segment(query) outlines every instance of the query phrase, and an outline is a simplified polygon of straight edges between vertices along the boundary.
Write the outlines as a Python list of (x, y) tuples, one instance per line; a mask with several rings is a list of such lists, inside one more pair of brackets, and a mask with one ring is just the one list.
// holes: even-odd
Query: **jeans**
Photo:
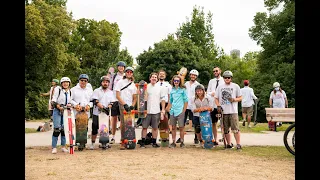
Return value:
[[(57, 137), (53, 135), (52, 136), (52, 148), (56, 148), (59, 134), (61, 133), (61, 131), (64, 131), (63, 118), (63, 114), (60, 114), (60, 110), (59, 110), (56, 108), (54, 108), (53, 113), (53, 122), (54, 130), (53, 134), (57, 133), (57, 131), (60, 131), (58, 135)], [(61, 146), (65, 146), (66, 142), (65, 136), (62, 136), (61, 134)]]

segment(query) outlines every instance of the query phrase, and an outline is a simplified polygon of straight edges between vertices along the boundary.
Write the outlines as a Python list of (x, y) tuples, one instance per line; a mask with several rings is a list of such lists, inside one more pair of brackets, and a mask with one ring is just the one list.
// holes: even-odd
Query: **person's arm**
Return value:
[(288, 102), (285, 91), (283, 91), (284, 98), (285, 102), (285, 107), (288, 108)]
[(118, 101), (121, 105), (125, 105), (126, 104), (121, 97), (120, 92), (121, 91), (116, 91), (116, 97)]
[(214, 91), (212, 87), (213, 87), (213, 82), (215, 81), (211, 80), (210, 79), (207, 90), (207, 94), (212, 97), (214, 97)]
[(256, 100), (257, 99), (258, 99), (255, 95), (253, 90), (252, 88), (251, 94), (252, 98)]
[(272, 100), (273, 96), (272, 98), (273, 93), (272, 95), (273, 92), (273, 90), (270, 95), (269, 101), (269, 105), (271, 109), (273, 106), (273, 102)]
[(50, 91), (46, 92), (48, 93), (40, 93), (40, 96), (49, 96), (50, 95)]
[[(133, 97), (132, 105), (130, 105), (134, 107), (136, 105), (137, 101), (137, 97), (138, 91), (137, 93), (138, 89), (134, 86), (135, 88), (135, 92), (134, 90), (135, 94), (134, 92)], [(146, 92), (145, 94), (147, 94)]]
[(169, 112), (171, 108), (173, 100), (172, 97), (171, 92), (170, 94), (167, 107), (166, 106), (166, 111)]

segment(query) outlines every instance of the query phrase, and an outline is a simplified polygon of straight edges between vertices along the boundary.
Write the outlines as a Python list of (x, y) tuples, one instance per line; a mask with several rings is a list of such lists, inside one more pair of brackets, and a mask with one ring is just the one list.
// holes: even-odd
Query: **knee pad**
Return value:
[(196, 133), (200, 133), (201, 130), (200, 125), (196, 125), (195, 130)]
[(58, 137), (60, 134), (60, 128), (54, 128), (53, 132), (53, 136), (56, 137)]
[(63, 128), (59, 131), (61, 132), (61, 136), (65, 136), (65, 133)]
[(232, 133), (237, 134), (239, 131), (240, 130), (232, 130)]

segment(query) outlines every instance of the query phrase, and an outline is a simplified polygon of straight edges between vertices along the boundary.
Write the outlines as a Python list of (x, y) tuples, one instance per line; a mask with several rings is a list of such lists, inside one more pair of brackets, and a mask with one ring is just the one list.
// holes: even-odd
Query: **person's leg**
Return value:
[(233, 133), (236, 141), (237, 147), (237, 149), (241, 149), (240, 138), (240, 132), (239, 125), (238, 114), (230, 114), (231, 130)]
[(118, 116), (120, 115), (119, 104), (117, 100), (116, 102), (114, 102), (112, 107), (111, 110), (111, 116), (112, 116), (111, 118), (112, 136), (110, 141), (110, 145), (111, 144), (115, 143), (115, 136), (117, 128)]
[(179, 115), (178, 116), (178, 121), (180, 133), (180, 140), (181, 142), (180, 147), (185, 147), (184, 142), (184, 115), (186, 114), (182, 113)]
[(60, 114), (60, 111), (58, 109), (54, 109), (53, 114), (53, 127), (52, 144), (52, 152), (53, 154), (57, 153), (57, 148), (56, 150), (58, 138), (60, 134), (61, 125), (60, 121), (61, 123), (61, 118), (62, 118)]
[(147, 129), (150, 123), (151, 119), (151, 114), (147, 114), (146, 118), (142, 119), (142, 129), (143, 127), (142, 132), (142, 138), (140, 146), (141, 148), (145, 148), (145, 142), (147, 133)]
[(252, 118), (253, 112), (253, 106), (252, 106), (248, 108), (247, 115), (248, 127), (251, 127), (250, 123)]
[(152, 114), (151, 116), (151, 120), (152, 134), (152, 146), (156, 148), (160, 147), (156, 142), (156, 140), (158, 136), (158, 127), (160, 120), (160, 113), (156, 114)]
[(124, 150), (125, 148), (123, 141), (124, 139), (124, 127), (123, 127), (121, 122), (124, 122), (124, 116), (123, 111), (124, 113), (124, 109), (123, 104), (122, 106), (119, 102), (119, 109), (120, 113), (119, 118), (120, 116), (120, 131), (121, 135), (120, 142), (121, 142), (120, 146), (120, 150)]
[(226, 144), (230, 147), (231, 145), (231, 141), (230, 130), (229, 130), (231, 125), (230, 120), (231, 119), (230, 116), (232, 115), (228, 114), (224, 114), (223, 117), (223, 122), (224, 134), (226, 138), (227, 142)]
[(90, 149), (93, 150), (94, 148), (94, 143), (95, 143), (98, 132), (99, 124), (98, 116), (97, 115), (93, 115), (92, 120), (92, 125), (91, 140), (92, 144), (90, 145)]
[(172, 148), (176, 147), (176, 142), (175, 144), (176, 140), (175, 142), (176, 138), (176, 132), (177, 126), (176, 128), (177, 121), (177, 117), (176, 117), (172, 115), (170, 116), (170, 120), (169, 122), (172, 128), (172, 145), (171, 143), (169, 147)]

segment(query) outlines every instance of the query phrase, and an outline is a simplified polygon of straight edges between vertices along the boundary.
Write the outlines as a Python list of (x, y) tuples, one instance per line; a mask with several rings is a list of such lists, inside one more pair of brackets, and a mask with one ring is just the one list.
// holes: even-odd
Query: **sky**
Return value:
[(104, 19), (112, 23), (116, 22), (119, 26), (121, 32), (122, 32), (120, 49), (127, 48), (134, 59), (144, 50), (148, 50), (149, 46), (153, 48), (154, 43), (159, 42), (166, 38), (169, 33), (175, 33), (182, 23), (186, 22), (186, 17), (191, 18), (192, 11), (194, 6), (204, 7), (205, 15), (210, 11), (213, 15), (212, 19), (213, 31), (215, 42), (219, 47), (223, 48), (225, 53), (229, 54), (232, 49), (236, 49), (240, 50), (240, 56), (243, 57), (247, 51), (258, 51), (262, 49), (249, 36), (249, 29), (254, 25), (253, 18), (257, 12), (268, 12), (264, 5), (263, 0), (67, 0), (67, 11), (73, 13), (73, 19), (85, 18), (100, 21)]

